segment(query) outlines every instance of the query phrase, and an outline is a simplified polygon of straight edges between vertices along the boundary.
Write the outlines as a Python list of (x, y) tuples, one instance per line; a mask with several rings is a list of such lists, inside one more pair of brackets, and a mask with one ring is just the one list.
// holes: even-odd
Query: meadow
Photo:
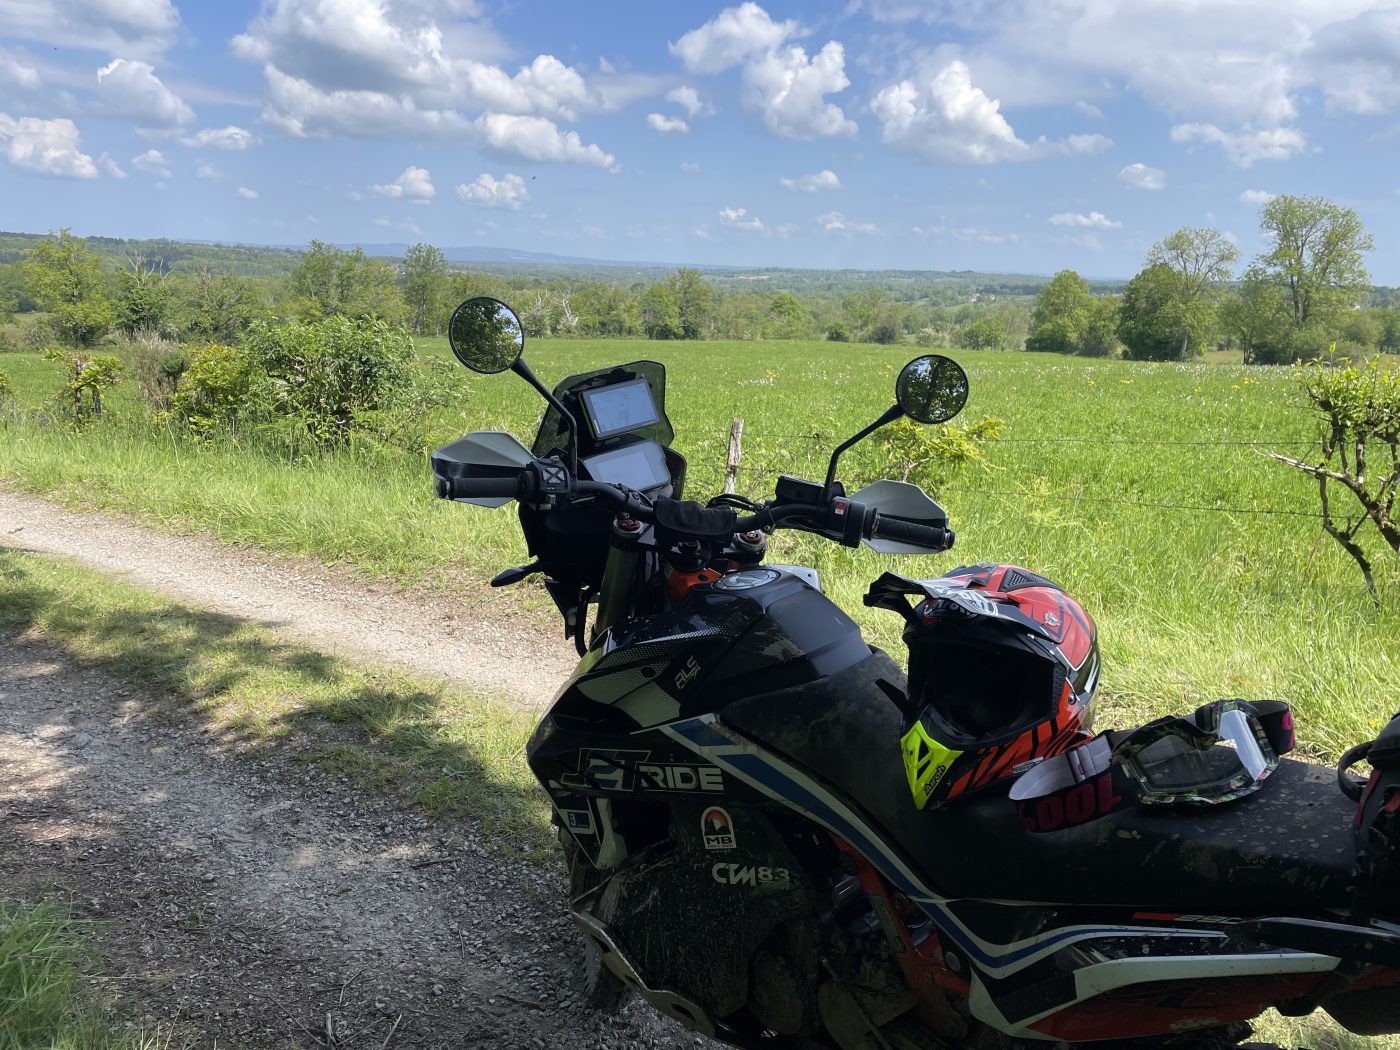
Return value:
[[(976, 561), (1013, 561), (1067, 586), (1097, 618), (1105, 660), (1100, 725), (1125, 725), (1223, 696), (1280, 697), (1294, 702), (1305, 748), (1325, 759), (1373, 733), (1400, 699), (1400, 570), (1387, 560), (1378, 566), (1383, 608), (1374, 608), (1352, 563), (1319, 528), (1315, 485), (1261, 455), (1262, 448), (1304, 454), (1312, 442), (1313, 423), (1292, 395), (1291, 370), (1214, 364), (1148, 364), (1013, 353), (954, 351), (973, 384), (965, 420), (996, 415), (1008, 425), (985, 462), (938, 491), (959, 536), (956, 549), (942, 556), (890, 558), (790, 533), (778, 535), (771, 557), (818, 567), (830, 595), (862, 624), (873, 643), (900, 651), (896, 618), (864, 609), (859, 600), (868, 581), (886, 569), (927, 577)], [(363, 448), (297, 463), (251, 446), (193, 442), (145, 422), (130, 384), (117, 390), (104, 423), (73, 433), (11, 411), (0, 439), (0, 480), (80, 506), (124, 511), (171, 530), (209, 532), (227, 541), (305, 555), (411, 585), (448, 588), (485, 607), (502, 597), (480, 589), (486, 576), (527, 559), (513, 513), (450, 505), (432, 498), (427, 460)], [(668, 365), (667, 409), (689, 467), (688, 496), (702, 499), (719, 490), (730, 419), (746, 420), (739, 492), (761, 500), (780, 471), (821, 479), (831, 448), (888, 407), (899, 368), (916, 350), (813, 342), (680, 342), (533, 341), (526, 356), (545, 383), (601, 365), (649, 357)], [(529, 443), (543, 403), (518, 377), (472, 377), (468, 402), (436, 421), (445, 437), (471, 429), (505, 429)], [(56, 385), (52, 366), (31, 354), (0, 355), (24, 406), (36, 406)], [(847, 454), (841, 474), (851, 489), (888, 471), (876, 436)], [(447, 355), (444, 340), (419, 340), (424, 356)], [(511, 615), (549, 616), (541, 597)]]

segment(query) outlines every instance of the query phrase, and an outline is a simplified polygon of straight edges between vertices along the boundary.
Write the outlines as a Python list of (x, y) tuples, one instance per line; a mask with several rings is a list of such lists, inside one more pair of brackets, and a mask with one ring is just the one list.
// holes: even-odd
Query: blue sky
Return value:
[(1256, 210), (1271, 193), (1320, 194), (1357, 210), (1377, 243), (1369, 264), (1377, 283), (1399, 284), (1400, 7), (1362, 0), (855, 0), (833, 4), (628, 4), (454, 0), (0, 0), (0, 229), (36, 232), (70, 225), (77, 233), (295, 244), (309, 240), (473, 244), (621, 260), (825, 267), (960, 269), (1131, 276), (1152, 243), (1182, 225), (1215, 226), (1236, 238), (1246, 259), (1262, 249)]

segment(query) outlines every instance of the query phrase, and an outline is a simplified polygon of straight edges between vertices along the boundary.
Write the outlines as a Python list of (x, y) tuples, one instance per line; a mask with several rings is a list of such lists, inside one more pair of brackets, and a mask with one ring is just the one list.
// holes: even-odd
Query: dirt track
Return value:
[[(470, 830), (428, 820), (386, 799), (367, 796), (296, 763), (297, 741), (259, 747), (221, 739), (192, 716), (167, 717), (153, 700), (29, 635), (0, 634), (0, 883), (12, 897), (63, 900), (78, 915), (98, 919), (97, 936), (117, 1000), (175, 1031), (190, 1047), (308, 1048), (452, 1047), (555, 1048), (692, 1047), (698, 1040), (635, 1002), (616, 1020), (590, 1013), (575, 999), (579, 941), (561, 906), (563, 888), (556, 872), (489, 854)], [(249, 575), (282, 570), (248, 555), (162, 536), (0, 493), (0, 543), (45, 551), (63, 546), (148, 584), (171, 546), (188, 559), (167, 592), (184, 598), (205, 585), (210, 607), (230, 609), (220, 584), (233, 580), (239, 603), (249, 601)], [(379, 635), (419, 628), (401, 618), (412, 602), (401, 597), (380, 611)], [(341, 601), (346, 583), (297, 572), (303, 592)], [(324, 641), (299, 613), (294, 633), (313, 642)], [(251, 618), (276, 621), (281, 602)], [(359, 596), (360, 616), (381, 605)], [(128, 539), (143, 557), (124, 562)]]

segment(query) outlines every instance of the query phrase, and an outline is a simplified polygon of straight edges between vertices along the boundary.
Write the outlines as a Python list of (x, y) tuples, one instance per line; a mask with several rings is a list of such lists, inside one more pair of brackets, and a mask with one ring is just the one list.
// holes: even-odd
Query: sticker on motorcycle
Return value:
[(727, 811), (721, 807), (715, 806), (707, 809), (701, 819), (701, 828), (705, 850), (729, 850), (736, 848), (736, 840), (732, 819)]
[(572, 833), (584, 835), (596, 835), (596, 828), (591, 810), (559, 810), (560, 816), (566, 829)]
[(723, 774), (719, 768), (706, 764), (649, 762), (650, 752), (606, 749), (589, 749), (580, 752), (578, 772), (559, 777), (561, 786), (573, 789), (588, 787), (604, 790), (629, 792), (637, 790), (724, 792)]
[(720, 862), (712, 866), (711, 873), (714, 880), (718, 883), (724, 885), (753, 887), (771, 885), (790, 887), (791, 881), (788, 869)]

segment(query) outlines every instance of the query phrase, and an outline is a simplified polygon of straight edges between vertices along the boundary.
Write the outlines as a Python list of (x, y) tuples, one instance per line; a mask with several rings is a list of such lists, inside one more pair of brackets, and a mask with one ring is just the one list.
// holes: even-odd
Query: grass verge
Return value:
[(507, 854), (542, 858), (551, 846), (546, 801), (524, 764), (523, 749), (533, 724), (529, 716), (504, 709), (486, 697), (453, 690), (425, 678), (359, 669), (313, 649), (282, 640), (270, 630), (238, 618), (194, 609), (60, 560), (0, 548), (0, 625), (37, 634), (82, 664), (100, 666), (137, 682), (171, 708), (200, 718), (208, 731), (252, 753), (284, 743), (297, 749), (297, 757), (373, 790), (389, 792), (428, 812), (454, 814), (479, 822), (487, 840)]
[(83, 937), (79, 925), (49, 905), (28, 905), (0, 900), (0, 1050), (166, 1050), (170, 1043), (162, 1036), (116, 1030), (93, 998), (86, 993), (82, 983), (97, 957)]

